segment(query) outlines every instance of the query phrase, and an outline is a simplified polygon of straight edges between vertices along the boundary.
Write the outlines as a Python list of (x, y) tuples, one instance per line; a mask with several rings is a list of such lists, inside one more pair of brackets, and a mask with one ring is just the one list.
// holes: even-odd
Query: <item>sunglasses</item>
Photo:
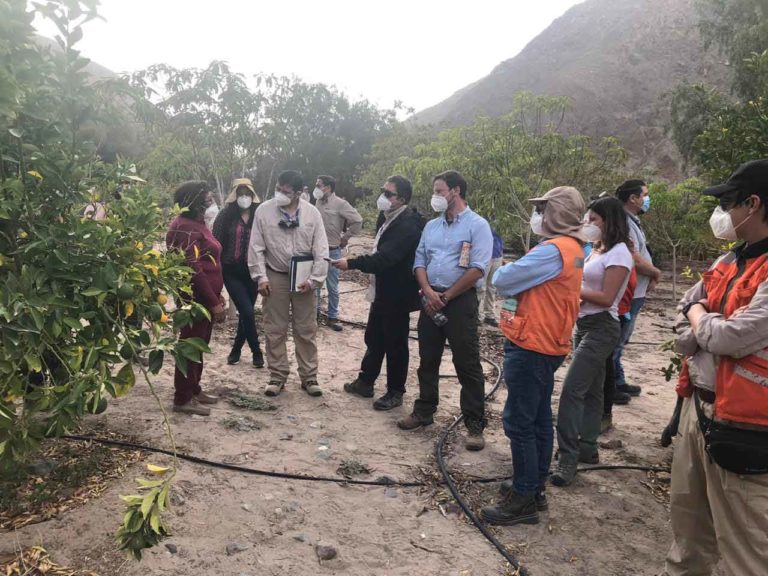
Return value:
[(280, 220), (278, 223), (279, 227), (284, 229), (288, 229), (295, 228), (299, 227), (299, 223), (298, 220), (294, 220), (290, 221)]
[(397, 192), (391, 192), (384, 188), (380, 188), (380, 193), (386, 197), (384, 198), (390, 198), (395, 197), (397, 196)]

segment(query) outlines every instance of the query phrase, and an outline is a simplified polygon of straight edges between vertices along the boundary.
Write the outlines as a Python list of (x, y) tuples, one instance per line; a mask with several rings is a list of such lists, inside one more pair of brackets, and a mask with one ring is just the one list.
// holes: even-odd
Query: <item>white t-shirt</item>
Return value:
[[(600, 291), (603, 287), (606, 269), (612, 266), (619, 266), (631, 271), (634, 264), (632, 255), (625, 243), (619, 243), (606, 253), (592, 251), (584, 264), (583, 281), (583, 287), (591, 290)], [(629, 278), (628, 273), (611, 306), (604, 307), (588, 302), (582, 302), (579, 317), (596, 314), (607, 310), (618, 321), (618, 305), (625, 291)]]

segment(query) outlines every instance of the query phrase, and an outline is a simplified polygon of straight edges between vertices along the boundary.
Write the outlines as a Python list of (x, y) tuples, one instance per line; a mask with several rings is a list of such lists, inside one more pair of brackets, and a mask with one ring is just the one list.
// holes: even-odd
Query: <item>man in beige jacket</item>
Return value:
[(761, 576), (768, 573), (768, 159), (743, 164), (725, 184), (704, 191), (720, 203), (709, 221), (716, 238), (739, 244), (719, 259), (682, 300), (677, 321), (676, 350), (686, 358), (677, 391), (683, 401), (674, 454), (670, 496), (673, 542), (666, 561), (667, 576), (709, 575), (721, 556), (728, 576)]
[[(264, 326), (267, 362), (270, 373), (270, 380), (265, 390), (267, 396), (276, 396), (282, 391), (290, 372), (286, 343), (289, 320), (293, 321), (293, 336), (301, 386), (310, 396), (321, 396), (322, 391), (317, 382), (318, 359), (316, 341), (317, 326), (314, 291), (325, 281), (328, 266), (324, 258), (328, 257), (328, 245), (322, 219), (316, 208), (300, 198), (303, 183), (301, 174), (291, 169), (279, 174), (274, 198), (261, 204), (254, 214), (248, 257), (248, 264), (251, 277), (257, 283), (259, 292), (263, 296)], [(290, 275), (292, 257), (312, 257), (311, 272), (308, 279), (291, 292)]]
[[(313, 195), (316, 200), (316, 206), (322, 217), (328, 241), (330, 258), (335, 261), (342, 257), (342, 249), (346, 247), (350, 238), (360, 233), (363, 221), (362, 217), (348, 201), (335, 195), (336, 181), (332, 176), (321, 175), (317, 177)], [(335, 331), (341, 331), (342, 328), (338, 320), (339, 314), (339, 270), (331, 266), (328, 272), (326, 283), (328, 294), (328, 327)], [(317, 308), (318, 314), (320, 307), (320, 288), (317, 292)]]

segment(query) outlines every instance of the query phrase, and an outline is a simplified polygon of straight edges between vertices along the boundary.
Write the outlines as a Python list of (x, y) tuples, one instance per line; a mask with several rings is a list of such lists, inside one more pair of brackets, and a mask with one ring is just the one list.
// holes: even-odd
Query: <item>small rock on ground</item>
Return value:
[(235, 543), (231, 543), (226, 545), (226, 552), (228, 556), (230, 556), (246, 550), (248, 549), (248, 546), (246, 545)]
[(321, 560), (330, 560), (336, 557), (338, 553), (336, 548), (328, 544), (318, 543), (315, 548), (316, 556)]

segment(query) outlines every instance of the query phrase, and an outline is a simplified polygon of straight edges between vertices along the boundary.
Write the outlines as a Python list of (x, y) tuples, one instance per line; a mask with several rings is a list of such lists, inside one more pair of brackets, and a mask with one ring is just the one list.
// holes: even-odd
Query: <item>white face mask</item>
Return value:
[(237, 196), (237, 204), (240, 208), (244, 210), (248, 209), (251, 205), (253, 201), (252, 197), (248, 195)]
[(431, 199), (431, 207), (435, 212), (442, 213), (446, 211), (448, 207), (448, 200), (442, 196), (437, 195), (433, 195)]
[(278, 206), (286, 206), (291, 203), (292, 198), (280, 191), (275, 191), (275, 200)]
[(543, 236), (543, 213), (538, 212), (534, 210), (531, 216), (530, 221), (530, 226), (533, 233), (539, 236)]
[(324, 194), (321, 188), (317, 187), (313, 190), (313, 196), (315, 200), (319, 200), (323, 198)]
[(728, 241), (735, 241), (738, 239), (735, 226), (734, 227), (730, 213), (717, 206), (710, 218), (709, 223), (713, 233), (716, 238)]
[(391, 201), (381, 193), (377, 200), (376, 205), (378, 210), (387, 212), (391, 209), (392, 205)]
[(582, 227), (582, 233), (584, 237), (588, 242), (595, 243), (602, 239), (602, 231), (597, 225), (590, 223), (585, 223)]

